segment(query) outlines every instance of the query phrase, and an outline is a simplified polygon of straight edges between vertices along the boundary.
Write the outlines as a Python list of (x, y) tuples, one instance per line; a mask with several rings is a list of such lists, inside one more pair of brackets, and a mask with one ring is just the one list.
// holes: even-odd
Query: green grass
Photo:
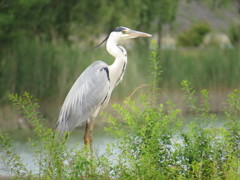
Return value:
[[(10, 92), (22, 93), (26, 91), (43, 100), (51, 98), (64, 98), (67, 93), (74, 82), (84, 69), (96, 60), (103, 60), (110, 64), (113, 62), (114, 58), (109, 55), (103, 46), (94, 50), (86, 51), (89, 47), (70, 45), (63, 41), (55, 42), (50, 42), (34, 39), (24, 39), (1, 52), (0, 61), (0, 66), (1, 70), (0, 77), (0, 94), (2, 102), (7, 99), (7, 94)], [(236, 48), (222, 50), (222, 49), (211, 48), (209, 49), (178, 49), (174, 51), (161, 51), (160, 54), (161, 59), (160, 64), (162, 73), (159, 87), (175, 88), (179, 88), (181, 81), (186, 79), (193, 83), (194, 88), (237, 88), (240, 84), (239, 78), (240, 76), (240, 51)], [(129, 60), (124, 79), (122, 83), (116, 90), (116, 97), (120, 98), (125, 96), (138, 86), (147, 82), (149, 72), (148, 50), (146, 44), (128, 48), (128, 58)]]
[(223, 88), (227, 89), (230, 88), (235, 88), (239, 87), (238, 77), (240, 77), (240, 71), (237, 70), (240, 68), (240, 54), (239, 49), (235, 48), (222, 50), (223, 49), (212, 48), (208, 49), (200, 49), (184, 50), (180, 49), (175, 51), (163, 51), (162, 54), (160, 63), (163, 71), (162, 76), (161, 86), (165, 86), (169, 88), (174, 88), (179, 87), (182, 80), (189, 80), (195, 88), (199, 89), (204, 88), (216, 89)]
[[(103, 60), (109, 64), (113, 63), (114, 58), (107, 53), (104, 46), (97, 49), (88, 50), (92, 47), (85, 47), (82, 45), (70, 45), (65, 42), (60, 41), (58, 42), (50, 42), (34, 39), (25, 39), (10, 46), (9, 48), (5, 49), (1, 52), (0, 61), (1, 74), (0, 79), (0, 93), (1, 101), (3, 102), (7, 100), (7, 94), (10, 92), (22, 93), (25, 91), (31, 92), (35, 96), (43, 100), (51, 98), (64, 98), (67, 93), (74, 82), (83, 71), (93, 62), (97, 60)], [(127, 69), (127, 76), (132, 78), (127, 78), (123, 86), (130, 88), (129, 84), (134, 85), (130, 87), (137, 86), (140, 83), (143, 76), (139, 76), (139, 64), (146, 64), (141, 60), (146, 58), (148, 51), (147, 49), (142, 54), (134, 57), (132, 52), (129, 52), (129, 61)], [(130, 91), (123, 90), (125, 88), (120, 88), (119, 92), (121, 96)], [(136, 51), (134, 47), (131, 51)], [(138, 56), (142, 58), (137, 59)]]
[(78, 59), (80, 55), (76, 48), (68, 46), (66, 43), (61, 42), (55, 43), (51, 43), (42, 41), (26, 39), (21, 42), (14, 44), (11, 48), (7, 49), (1, 57), (1, 69), (3, 70), (1, 78), (1, 96), (4, 98), (8, 92), (16, 92), (21, 93), (27, 90), (39, 98), (43, 98), (56, 97), (60, 94), (66, 92), (65, 88), (69, 87), (68, 81), (75, 75), (77, 66), (80, 66), (80, 70), (86, 67), (85, 63), (81, 63), (81, 67), (79, 64)]

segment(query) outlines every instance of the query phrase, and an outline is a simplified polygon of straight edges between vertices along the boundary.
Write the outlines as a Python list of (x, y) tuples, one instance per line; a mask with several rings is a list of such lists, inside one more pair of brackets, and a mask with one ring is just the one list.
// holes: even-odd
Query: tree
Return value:
[(12, 1), (4, 0), (0, 0), (0, 24), (1, 28), (0, 33), (0, 42), (3, 43), (12, 41), (21, 37), (28, 36), (39, 36), (50, 39), (55, 35), (60, 37), (67, 38), (69, 31), (71, 9), (75, 6), (77, 1), (73, 0), (64, 1), (58, 0), (10, 0)]
[(69, 1), (60, 0), (0, 0), (0, 40), (1, 44), (13, 41), (21, 37), (30, 36), (35, 36), (47, 39), (60, 38), (67, 39), (70, 33), (75, 30), (82, 37), (86, 37), (90, 34), (97, 34), (110, 31), (115, 27), (120, 25), (138, 28), (145, 28), (153, 31), (157, 30), (159, 37), (159, 44), (160, 42), (162, 25), (173, 21), (175, 17), (178, 1), (179, 0), (153, 0), (149, 1), (139, 0), (130, 0), (132, 1), (124, 0), (120, 1), (114, 0), (67, 0)]
[(158, 44), (160, 47), (162, 32), (162, 28), (164, 24), (170, 23), (174, 21), (178, 5), (179, 0), (153, 0), (151, 1), (145, 1), (146, 10), (142, 12), (142, 14), (141, 25), (145, 27), (146, 28), (152, 27), (152, 29), (156, 29), (158, 34)]

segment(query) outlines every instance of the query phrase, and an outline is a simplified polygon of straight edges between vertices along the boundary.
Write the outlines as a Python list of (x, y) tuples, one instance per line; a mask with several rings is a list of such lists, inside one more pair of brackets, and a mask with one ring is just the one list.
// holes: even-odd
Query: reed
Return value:
[[(104, 46), (94, 50), (90, 50), (82, 45), (70, 45), (63, 41), (50, 42), (34, 39), (26, 39), (14, 44), (6, 50), (2, 51), (0, 69), (1, 69), (0, 84), (0, 91), (1, 101), (6, 100), (7, 94), (10, 92), (22, 93), (26, 91), (41, 99), (58, 98), (64, 98), (66, 94), (74, 82), (84, 69), (96, 60), (102, 60), (110, 64), (113, 62), (113, 58), (104, 51)], [(239, 78), (240, 76), (240, 51), (236, 48), (221, 50), (222, 49), (213, 48), (208, 49), (179, 49), (172, 51), (162, 50), (160, 53), (161, 79), (158, 86), (173, 89), (179, 88), (182, 80), (187, 80), (191, 82), (194, 87), (198, 89), (203, 88), (237, 88), (240, 84)], [(148, 51), (145, 46), (141, 46), (129, 48), (129, 60), (125, 76), (123, 82), (117, 89), (115, 95), (116, 98), (121, 98), (126, 96), (136, 87), (149, 81), (148, 77), (149, 71)]]
[(161, 65), (163, 73), (162, 74), (162, 80), (160, 86), (171, 88), (175, 88), (179, 87), (182, 80), (187, 80), (191, 82), (194, 87), (198, 89), (205, 88), (215, 89), (224, 88), (237, 88), (240, 84), (239, 80), (240, 74), (239, 67), (240, 69), (240, 53), (237, 48), (227, 49), (224, 50), (216, 48), (211, 48), (209, 49), (199, 49), (185, 50), (181, 49), (174, 51), (162, 51)]

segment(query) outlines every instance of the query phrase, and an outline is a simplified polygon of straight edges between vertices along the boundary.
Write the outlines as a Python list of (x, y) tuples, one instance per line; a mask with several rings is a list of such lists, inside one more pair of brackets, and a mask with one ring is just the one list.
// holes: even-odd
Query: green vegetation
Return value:
[(238, 46), (240, 42), (240, 32), (239, 34), (240, 25), (235, 25), (233, 24), (229, 29), (229, 35), (232, 43), (236, 46)]
[[(4, 51), (4, 55), (1, 60), (0, 69), (1, 67), (0, 85), (0, 97), (2, 102), (7, 100), (7, 94), (13, 92), (21, 94), (27, 90), (32, 94), (42, 100), (60, 98), (64, 98), (72, 85), (77, 78), (84, 70), (88, 66), (94, 61), (99, 60), (103, 60), (110, 64), (114, 61), (113, 57), (111, 56), (103, 49), (104, 47), (92, 50), (86, 47), (73, 45), (69, 45), (62, 41), (54, 42), (50, 42), (42, 40), (31, 39), (25, 39), (14, 44), (11, 49)], [(136, 86), (141, 82), (135, 80), (139, 74), (137, 74), (140, 66), (145, 66), (147, 62), (143, 62), (137, 59), (141, 56), (146, 59), (148, 51), (141, 49), (143, 53), (133, 57), (131, 55), (131, 51), (129, 54), (130, 61), (128, 65), (129, 70), (127, 73), (132, 77), (124, 84), (132, 84)], [(120, 96), (122, 94), (123, 88), (120, 92)], [(128, 89), (124, 92), (129, 92)]]
[[(160, 45), (162, 33), (168, 31), (173, 37), (182, 36), (184, 40), (191, 44), (199, 44), (203, 36), (209, 29), (210, 24), (199, 24), (186, 34), (179, 31), (183, 26), (175, 23), (176, 15), (180, 15), (178, 9), (183, 4), (178, 0), (153, 0), (149, 1), (137, 0), (127, 1), (95, 0), (77, 1), (71, 0), (67, 1), (47, 0), (1, 0), (0, 5), (0, 105), (0, 120), (1, 128), (6, 128), (5, 124), (13, 122), (12, 118), (6, 114), (15, 114), (9, 108), (8, 93), (16, 93), (21, 94), (26, 91), (39, 99), (44, 116), (55, 121), (59, 107), (73, 83), (85, 68), (98, 59), (103, 60), (110, 64), (114, 60), (102, 48), (86, 51), (96, 45), (114, 28), (121, 25), (153, 34)], [(237, 22), (229, 31), (234, 48), (225, 50), (207, 48), (209, 49), (182, 49), (178, 46), (175, 51), (163, 50), (160, 54), (161, 59), (160, 63), (162, 74), (158, 86), (174, 91), (178, 89), (183, 78), (189, 80), (195, 88), (224, 89), (228, 90), (239, 87), (239, 49), (238, 26)], [(137, 45), (131, 43), (127, 48), (129, 61), (124, 80), (114, 93), (113, 98), (117, 101), (130, 94), (133, 89), (148, 81), (149, 71), (146, 67), (150, 64), (145, 60), (148, 56), (146, 48), (147, 41), (137, 40)], [(204, 6), (206, 2), (221, 10), (237, 0), (218, 1), (206, 0), (198, 5)], [(54, 104), (55, 109), (49, 105)], [(208, 18), (203, 21), (208, 23)], [(193, 19), (187, 19), (191, 23)], [(232, 11), (235, 7), (230, 10), (225, 10)]]
[[(68, 1), (44, 0), (4, 0), (0, 2), (0, 42), (0, 96), (1, 102), (6, 100), (8, 92), (22, 93), (26, 90), (35, 96), (43, 100), (47, 98), (64, 97), (69, 88), (80, 73), (92, 62), (99, 58), (110, 63), (107, 56), (99, 51), (94, 51), (95, 56), (90, 52), (84, 52), (100, 42), (92, 41), (116, 27), (122, 25), (139, 29), (144, 28), (148, 29), (149, 33), (157, 28), (160, 33), (163, 24), (173, 21), (175, 16), (178, 0), (155, 0), (150, 2), (141, 0), (121, 1), (102, 0), (98, 1), (93, 0), (81, 1), (70, 0)], [(160, 13), (158, 9), (163, 9)], [(156, 21), (160, 22), (156, 25)], [(72, 42), (76, 42), (77, 46)]]
[(20, 41), (13, 45), (11, 49), (5, 50), (4, 55), (1, 60), (1, 65), (2, 75), (0, 79), (1, 85), (0, 93), (2, 97), (6, 97), (8, 92), (14, 92), (23, 93), (26, 89), (33, 94), (39, 98), (54, 97), (54, 95), (63, 93), (63, 88), (69, 88), (70, 85), (65, 83), (71, 79), (75, 80), (74, 79), (74, 73), (80, 73), (82, 69), (92, 62), (87, 62), (82, 59), (82, 61), (79, 61), (80, 54), (76, 48), (68, 46), (67, 44), (62, 42), (54, 43), (50, 43), (45, 41), (25, 39)]
[[(66, 140), (57, 137), (53, 130), (46, 128), (44, 120), (37, 110), (39, 108), (37, 102), (26, 92), (22, 97), (15, 94), (8, 95), (10, 99), (34, 128), (34, 132), (37, 139), (32, 141), (34, 151), (36, 155), (36, 166), (39, 167), (39, 172), (34, 173), (26, 168), (21, 159), (12, 149), (11, 143), (5, 134), (0, 131), (0, 150), (1, 160), (3, 160), (9, 169), (13, 179), (235, 179), (239, 177), (240, 145), (240, 123), (239, 119), (240, 103), (240, 95), (238, 89), (229, 94), (226, 106), (226, 120), (223, 127), (215, 127), (214, 123), (217, 119), (216, 115), (210, 112), (208, 91), (204, 89), (201, 93), (203, 100), (199, 103), (195, 95), (195, 91), (187, 80), (182, 82), (182, 87), (186, 95), (186, 101), (189, 108), (194, 115), (194, 119), (191, 123), (186, 125), (183, 120), (179, 116), (180, 110), (169, 100), (161, 104), (157, 103), (156, 96), (159, 92), (156, 84), (159, 80), (153, 79), (159, 76), (158, 71), (152, 74), (150, 87), (148, 93), (142, 94), (134, 101), (128, 97), (123, 104), (115, 104), (113, 107), (115, 112), (113, 115), (105, 114), (108, 120), (108, 125), (105, 130), (113, 135), (116, 139), (115, 143), (111, 144), (107, 147), (106, 152), (101, 155), (96, 155), (92, 158), (88, 156), (88, 150), (85, 146), (79, 149), (78, 145), (72, 148), (66, 147)], [(158, 58), (159, 56), (157, 52), (152, 52), (152, 65), (155, 70), (159, 70)]]
[[(123, 1), (101, 0), (69, 1), (45, 0), (0, 0), (0, 100), (1, 104), (0, 119), (0, 164), (4, 166), (13, 179), (135, 179), (237, 179), (240, 175), (240, 122), (239, 118), (240, 104), (239, 79), (240, 75), (239, 26), (238, 22), (229, 28), (229, 36), (234, 47), (226, 49), (213, 48), (211, 44), (203, 49), (200, 45), (205, 34), (211, 31), (210, 25), (214, 24), (209, 18), (203, 20), (207, 22), (194, 24), (185, 32), (180, 32), (181, 26), (173, 23), (176, 18), (180, 0), (155, 0), (147, 1), (139, 0)], [(109, 64), (113, 63), (113, 58), (104, 51), (103, 47), (93, 50), (87, 50), (100, 42), (102, 37), (116, 27), (121, 25), (157, 35), (157, 43), (153, 45), (152, 51), (150, 55), (151, 62), (147, 61), (148, 57), (147, 40), (137, 40), (137, 45), (131, 44), (127, 47), (129, 60), (124, 80), (113, 94), (114, 103), (130, 94), (123, 102), (114, 104), (111, 110), (111, 114), (103, 113), (103, 117), (108, 120), (105, 130), (115, 138), (114, 144), (109, 144), (103, 154), (94, 154), (92, 158), (88, 149), (77, 144), (70, 148), (66, 143), (68, 139), (61, 139), (53, 130), (48, 128), (51, 123), (55, 124), (60, 104), (74, 82), (84, 69), (97, 59), (103, 60)], [(29, 133), (33, 138), (29, 138), (34, 154), (34, 165), (38, 171), (30, 170), (15, 151), (12, 141), (2, 129), (15, 131), (20, 116), (30, 124)], [(225, 116), (220, 118), (224, 121), (221, 127), (215, 125), (219, 120), (217, 114), (212, 113), (209, 94), (207, 89), (214, 90), (225, 89), (236, 89), (231, 92), (225, 102)], [(160, 100), (162, 93), (159, 88), (180, 92), (181, 87), (185, 93), (186, 110), (191, 114), (191, 123), (185, 121), (181, 111), (169, 96), (167, 101)], [(229, 17), (225, 19), (217, 10), (233, 3), (239, 4), (239, 0), (205, 0), (201, 2), (194, 1), (193, 5), (202, 5), (211, 4), (215, 15), (221, 18), (221, 22), (231, 18), (237, 7), (232, 8)], [(161, 38), (164, 24), (171, 35), (178, 37), (179, 46), (174, 50), (161, 50), (157, 48), (156, 44), (160, 47)], [(5, 106), (9, 106), (9, 99), (20, 112), (18, 116), (5, 117)], [(49, 105), (40, 109), (44, 113), (40, 113), (38, 102), (32, 97), (38, 97), (40, 105)], [(191, 23), (195, 19), (188, 18), (184, 19)], [(14, 112), (11, 108), (8, 113), (12, 115)], [(10, 128), (4, 128), (7, 123)], [(152, 69), (145, 68), (150, 65)], [(141, 87), (145, 89), (140, 91)]]
[[(46, 41), (26, 39), (15, 44), (11, 50), (6, 50), (3, 58), (2, 56), (0, 67), (1, 71), (0, 82), (0, 93), (1, 101), (6, 100), (8, 92), (15, 92), (21, 94), (26, 90), (35, 96), (42, 100), (58, 98), (63, 99), (71, 86), (84, 69), (97, 59), (101, 59), (111, 64), (114, 58), (109, 55), (101, 48), (94, 50), (86, 51), (87, 47), (70, 46), (63, 42), (51, 43)], [(166, 87), (175, 89), (179, 88), (180, 82), (184, 79), (190, 80), (195, 88), (220, 88), (224, 87), (233, 88), (239, 87), (240, 67), (240, 53), (238, 49), (234, 48), (222, 50), (217, 48), (211, 48), (207, 49), (196, 49), (191, 51), (180, 49), (173, 51), (162, 50), (160, 54), (161, 60), (159, 63), (162, 68), (161, 80), (158, 85), (161, 87)], [(145, 60), (148, 56), (144, 45), (140, 45), (129, 51), (129, 61), (124, 80), (121, 85), (116, 90), (119, 97), (123, 97), (127, 95), (136, 87), (141, 83), (146, 82), (149, 71), (146, 67), (150, 63)]]
[[(8, 93), (16, 93), (21, 94), (27, 91), (40, 100), (41, 110), (45, 118), (49, 119), (49, 126), (53, 127), (55, 123), (62, 103), (67, 93), (76, 79), (84, 70), (88, 66), (95, 60), (103, 60), (109, 64), (113, 63), (113, 58), (104, 50), (104, 46), (97, 49), (86, 51), (88, 46), (86, 47), (74, 45), (67, 45), (64, 41), (50, 42), (42, 40), (31, 39), (25, 39), (24, 41), (14, 44), (11, 50), (6, 50), (0, 64), (0, 93), (1, 113), (0, 121), (2, 129), (8, 128), (10, 130), (17, 129), (18, 125), (16, 112), (11, 108), (7, 97)], [(181, 80), (185, 79), (191, 82), (193, 87), (199, 90), (202, 88), (210, 89), (212, 94), (216, 90), (222, 89), (227, 91), (239, 87), (240, 83), (239, 79), (240, 75), (240, 51), (236, 48), (226, 49), (222, 50), (217, 48), (197, 49), (188, 50), (180, 48), (172, 51), (168, 50), (160, 50), (159, 56), (161, 60), (159, 62), (161, 76), (157, 75), (158, 79), (158, 87), (171, 91), (175, 91), (179, 92)], [(123, 81), (113, 93), (112, 99), (115, 103), (127, 96), (136, 88), (149, 81), (149, 75), (152, 71), (148, 70), (149, 61), (145, 60), (149, 58), (148, 51), (143, 41), (138, 41), (138, 45), (131, 49), (127, 47), (129, 61)], [(219, 113), (224, 110), (218, 109)]]
[[(153, 0), (150, 2), (141, 0), (123, 1), (100, 0), (98, 1), (91, 0), (85, 1), (79, 1), (71, 0), (67, 1), (45, 0), (10, 0), (12, 1), (2, 0), (0, 8), (0, 49), (5, 48), (5, 44), (11, 43), (19, 39), (30, 37), (35, 37), (48, 40), (52, 40), (61, 39), (68, 40), (69, 36), (73, 34), (79, 36), (83, 40), (89, 42), (88, 38), (104, 32), (108, 32), (117, 26), (121, 25), (152, 29), (156, 28), (155, 20), (159, 20), (160, 24), (171, 22), (175, 16), (178, 0)], [(160, 13), (158, 9), (162, 9)], [(150, 22), (149, 19), (153, 19)]]
[(180, 46), (187, 47), (196, 47), (200, 46), (202, 42), (205, 35), (210, 32), (210, 28), (208, 24), (209, 23), (204, 22), (200, 22), (200, 23), (193, 24), (188, 30), (179, 35), (178, 39), (178, 43)]
[(161, 70), (163, 71), (161, 76), (160, 87), (178, 88), (182, 80), (185, 79), (191, 82), (193, 86), (198, 89), (205, 88), (213, 89), (230, 88), (238, 88), (240, 84), (239, 85), (238, 77), (240, 77), (240, 71), (238, 70), (240, 67), (240, 53), (238, 48), (225, 49), (223, 50), (216, 48), (209, 48), (207, 49), (197, 49), (189, 51), (187, 50), (165, 51), (161, 51), (161, 59), (160, 64), (162, 68)]

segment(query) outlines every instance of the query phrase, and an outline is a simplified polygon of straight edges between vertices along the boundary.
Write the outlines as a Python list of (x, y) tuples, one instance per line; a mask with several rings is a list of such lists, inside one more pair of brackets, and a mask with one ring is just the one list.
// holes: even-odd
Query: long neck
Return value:
[(117, 46), (117, 44), (116, 43), (112, 41), (108, 41), (107, 44), (107, 50), (111, 55), (115, 57), (115, 60), (113, 64), (108, 67), (109, 68), (110, 78), (110, 85), (112, 90), (117, 86), (120, 81), (121, 81), (124, 74), (127, 63), (127, 53), (125, 49), (121, 46)]

